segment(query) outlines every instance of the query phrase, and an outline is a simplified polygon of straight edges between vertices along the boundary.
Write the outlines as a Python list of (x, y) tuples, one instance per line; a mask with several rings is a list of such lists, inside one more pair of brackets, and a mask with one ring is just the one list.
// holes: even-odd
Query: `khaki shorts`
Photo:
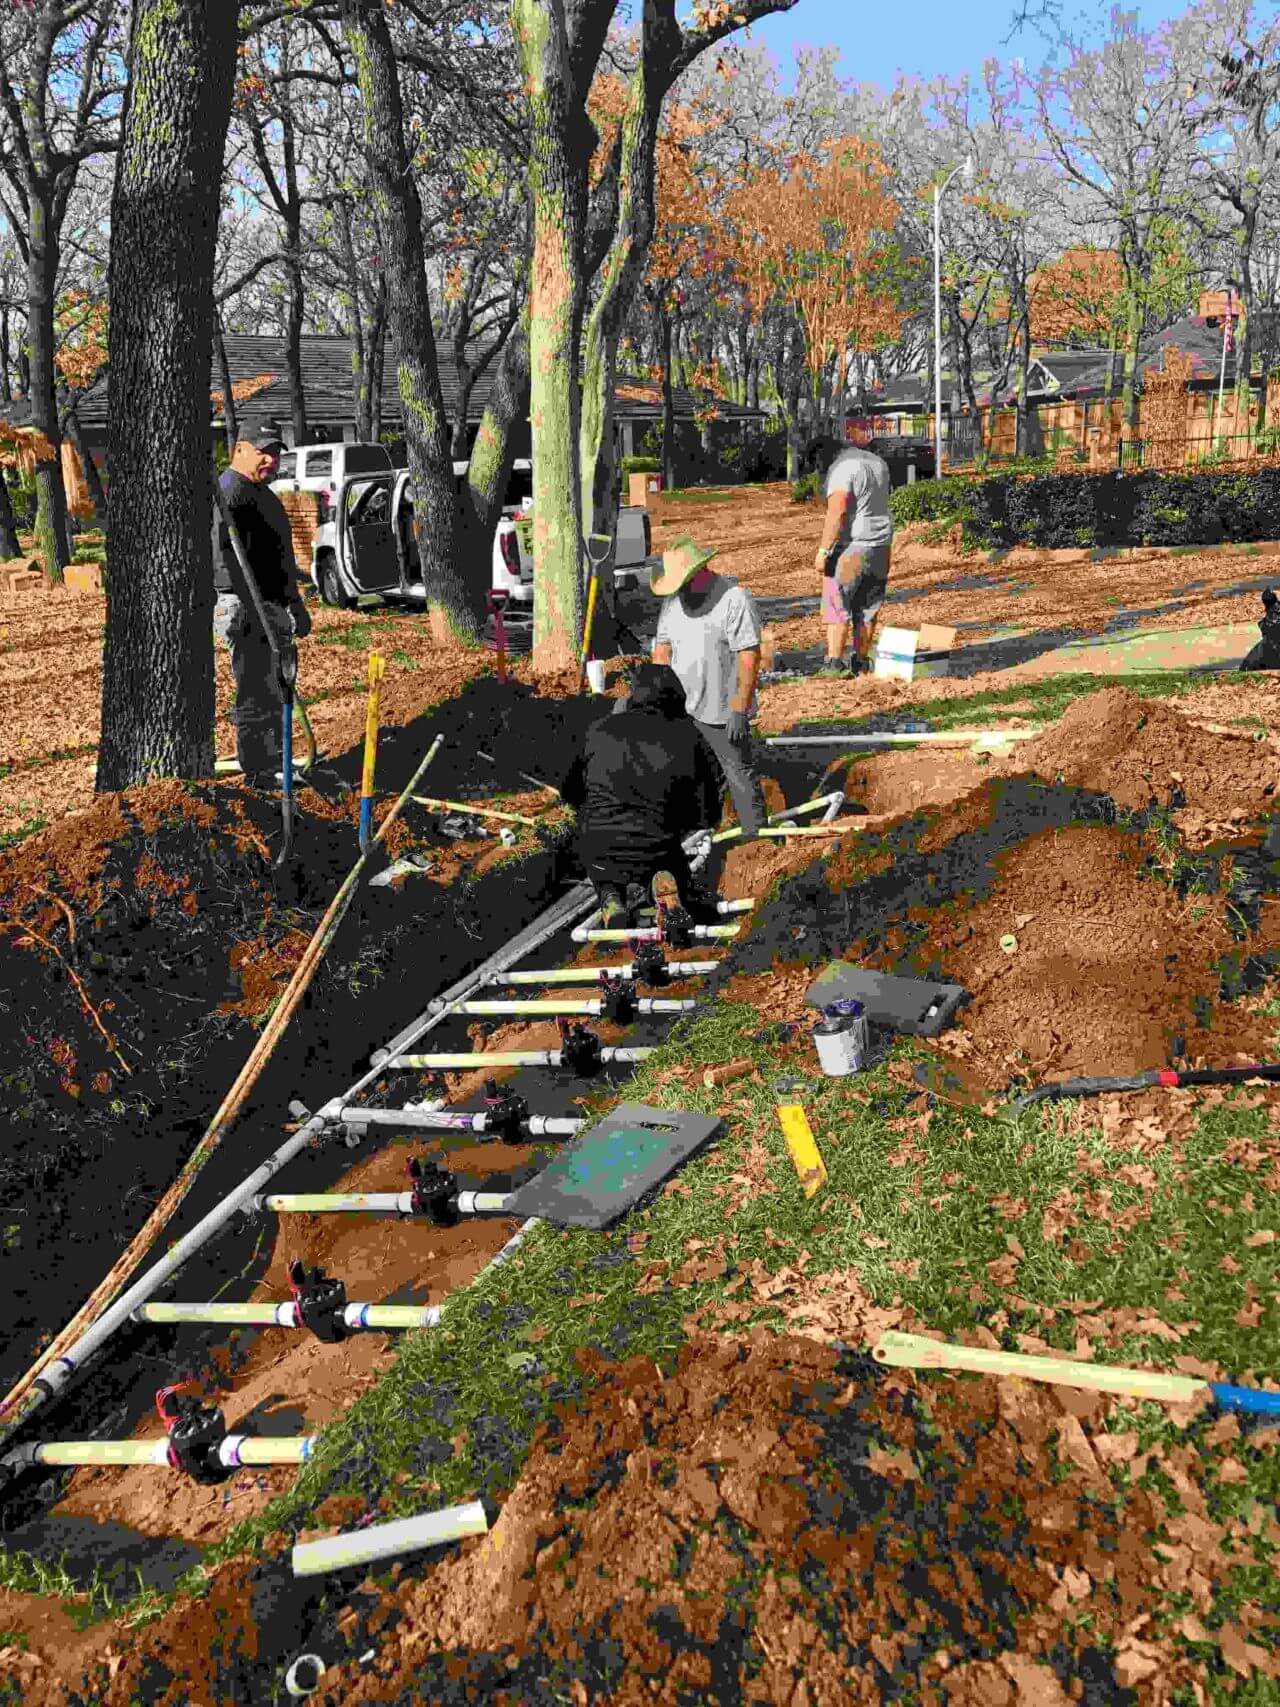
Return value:
[(878, 545), (851, 545), (839, 558), (833, 575), (823, 577), (822, 602), (822, 620), (825, 625), (859, 624), (870, 625), (884, 601), (888, 579), (890, 548), (888, 542)]

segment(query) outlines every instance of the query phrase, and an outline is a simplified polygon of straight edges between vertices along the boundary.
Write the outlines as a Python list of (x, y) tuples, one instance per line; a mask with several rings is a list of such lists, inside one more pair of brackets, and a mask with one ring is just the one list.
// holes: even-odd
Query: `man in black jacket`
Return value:
[[(229, 649), (236, 694), (233, 713), (239, 761), (247, 780), (269, 786), (281, 773), (282, 702), (271, 648), (218, 507), (215, 503), (213, 519), (213, 551), (216, 598), (214, 630)], [(243, 545), (268, 621), (281, 645), (309, 634), (312, 623), (296, 584), (298, 575), (288, 517), (279, 499), (267, 484), (278, 470), (282, 443), (275, 433), (265, 432), (239, 441), (220, 483), (230, 515)]]
[(567, 805), (579, 807), (579, 844), (584, 867), (601, 900), (604, 928), (617, 928), (631, 916), (647, 890), (667, 903), (686, 898), (690, 875), (681, 841), (694, 830), (716, 824), (720, 815), (720, 778), (717, 765), (685, 712), (685, 693), (675, 672), (667, 665), (641, 664), (635, 670), (627, 709), (602, 719), (587, 732), (582, 757), (575, 762), (560, 792)]

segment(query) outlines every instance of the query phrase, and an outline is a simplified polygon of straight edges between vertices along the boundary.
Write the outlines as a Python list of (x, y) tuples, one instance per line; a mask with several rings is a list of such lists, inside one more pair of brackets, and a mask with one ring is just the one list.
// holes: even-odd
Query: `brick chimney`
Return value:
[(1229, 312), (1237, 319), (1243, 314), (1243, 304), (1236, 292), (1224, 290), (1204, 291), (1200, 294), (1198, 309), (1198, 318), (1221, 322)]

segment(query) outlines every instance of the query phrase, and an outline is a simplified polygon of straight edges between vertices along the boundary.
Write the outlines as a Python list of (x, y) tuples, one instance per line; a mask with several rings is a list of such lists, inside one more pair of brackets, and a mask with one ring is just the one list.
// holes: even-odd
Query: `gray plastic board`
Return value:
[(688, 1111), (657, 1108), (625, 1101), (562, 1148), (549, 1164), (508, 1199), (509, 1212), (521, 1218), (537, 1216), (554, 1225), (603, 1228), (621, 1216), (717, 1134), (723, 1124), (718, 1118)]
[(903, 1033), (931, 1037), (945, 1029), (968, 993), (962, 986), (926, 980), (911, 979), (861, 968), (838, 961), (831, 963), (805, 994), (807, 1005), (818, 1008), (842, 999), (862, 1000), (868, 1021)]

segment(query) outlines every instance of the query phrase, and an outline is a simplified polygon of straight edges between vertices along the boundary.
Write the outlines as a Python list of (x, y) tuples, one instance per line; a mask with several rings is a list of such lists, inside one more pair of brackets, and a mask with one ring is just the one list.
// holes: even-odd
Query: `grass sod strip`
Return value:
[[(778, 1126), (772, 1080), (785, 1065), (777, 1051), (752, 1041), (759, 1017), (751, 1007), (722, 1004), (649, 1059), (624, 1094), (728, 1114), (726, 1137), (675, 1177), (675, 1189), (607, 1235), (538, 1228), (507, 1265), (449, 1302), (438, 1331), (405, 1336), (393, 1369), (329, 1429), (292, 1489), (210, 1553), (208, 1563), (257, 1547), (274, 1528), (296, 1535), (326, 1495), (357, 1491), (390, 1518), (505, 1492), (516, 1478), (538, 1421), (583, 1386), (574, 1355), (584, 1347), (667, 1360), (685, 1337), (685, 1316), (716, 1299), (754, 1262), (770, 1275), (808, 1251), (807, 1277), (854, 1268), (875, 1304), (907, 1304), (928, 1326), (954, 1337), (984, 1318), (1008, 1350), (1030, 1333), (1058, 1353), (1074, 1349), (1078, 1317), (1055, 1308), (1062, 1299), (1097, 1300), (1096, 1311), (1131, 1310), (1135, 1326), (1095, 1352), (1099, 1359), (1159, 1369), (1188, 1354), (1216, 1362), (1236, 1380), (1267, 1379), (1268, 1348), (1278, 1342), (1273, 1246), (1248, 1242), (1279, 1220), (1251, 1152), (1273, 1161), (1278, 1144), (1262, 1110), (1231, 1099), (1207, 1110), (1177, 1155), (1124, 1157), (1095, 1133), (1073, 1138), (1042, 1108), (1011, 1119), (936, 1107), (924, 1139), (889, 1122), (919, 1122), (917, 1092), (894, 1081), (883, 1066), (849, 1081), (818, 1081), (804, 1103), (828, 1170), (828, 1185), (805, 1201)], [(1247, 1479), (1229, 1484), (1206, 1478), (1210, 1510), (1223, 1520), (1280, 1498), (1277, 1455), (1241, 1451)], [(1153, 1400), (1131, 1407), (1141, 1447), (1200, 1438), (1203, 1424), (1178, 1425)], [(1235, 1567), (1226, 1606), (1263, 1598), (1275, 1560), (1258, 1536), (1253, 1558)], [(728, 1182), (754, 1144), (768, 1153), (764, 1178), (731, 1217), (713, 1188)], [(756, 1060), (760, 1076), (717, 1093), (702, 1089), (701, 1070), (736, 1055)], [(673, 1279), (697, 1239), (702, 1279)], [(662, 1284), (643, 1294), (636, 1283), (657, 1262), (669, 1265)], [(780, 1310), (764, 1302), (737, 1330), (779, 1319)], [(1174, 1486), (1154, 1467), (1142, 1479), (1176, 1502)], [(152, 1595), (136, 1604), (139, 1618), (152, 1615), (164, 1602)], [(1275, 1697), (1221, 1694), (1214, 1685), (1210, 1700), (1267, 1700)], [(1129, 1472), (1117, 1466), (1110, 1471), (1120, 1498)], [(627, 1244), (638, 1233), (648, 1240), (638, 1261)], [(1101, 1176), (1112, 1194), (1105, 1208), (1095, 1200)], [(197, 1590), (204, 1578), (196, 1571), (178, 1589)], [(670, 1075), (678, 1065), (695, 1070), (677, 1085)], [(1022, 1251), (1010, 1271), (1010, 1235)], [(5, 1570), (30, 1570), (19, 1556)], [(1172, 1621), (1187, 1608), (1170, 1601)]]

